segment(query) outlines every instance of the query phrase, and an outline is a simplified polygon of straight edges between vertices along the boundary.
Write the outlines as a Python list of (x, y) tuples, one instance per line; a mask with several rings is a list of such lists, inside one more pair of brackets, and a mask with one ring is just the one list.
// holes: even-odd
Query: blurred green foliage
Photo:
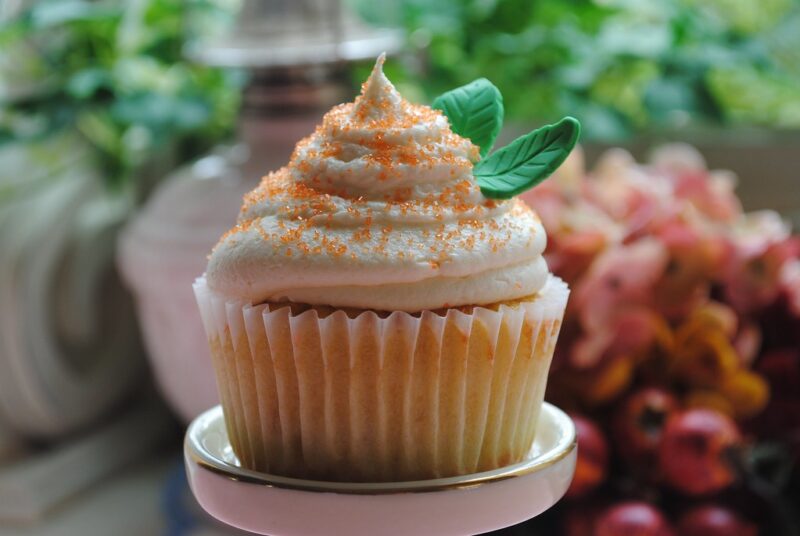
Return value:
[(34, 2), (11, 18), (0, 23), (0, 144), (40, 139), (68, 129), (76, 131), (93, 149), (111, 187), (128, 185), (144, 166), (167, 155), (172, 165), (197, 155), (230, 133), (238, 107), (240, 75), (189, 63), (182, 55), (183, 46), (196, 30), (212, 20), (230, 16), (219, 0), (127, 0), (106, 1), (58, 0)]
[(430, 100), (439, 93), (482, 76), (491, 79), (503, 92), (508, 118), (524, 121), (547, 121), (569, 114), (578, 117), (586, 127), (586, 135), (593, 139), (620, 140), (644, 130), (670, 130), (695, 125), (706, 127), (737, 125), (800, 128), (800, 3), (796, 0), (548, 0), (401, 0), (383, 3), (370, 0), (350, 0), (364, 17), (376, 24), (404, 26), (408, 33), (408, 49), (415, 53), (391, 73), (413, 98)]

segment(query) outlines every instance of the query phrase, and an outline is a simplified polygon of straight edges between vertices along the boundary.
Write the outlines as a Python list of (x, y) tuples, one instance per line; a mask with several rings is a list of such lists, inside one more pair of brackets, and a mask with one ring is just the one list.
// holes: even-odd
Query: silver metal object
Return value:
[(353, 61), (396, 51), (401, 43), (399, 32), (367, 28), (337, 0), (246, 0), (232, 29), (225, 36), (195, 43), (187, 48), (187, 54), (196, 61), (216, 66), (245, 68), (249, 75), (238, 125), (236, 145), (232, 148), (219, 148), (193, 165), (177, 170), (161, 183), (140, 212), (125, 229), (118, 256), (121, 272), (138, 297), (139, 316), (156, 379), (173, 409), (187, 422), (216, 402), (213, 372), (205, 336), (191, 289), (192, 282), (205, 268), (206, 256), (223, 232), (233, 226), (243, 194), (255, 187), (260, 177), (286, 164), (297, 141), (311, 133), (329, 107), (354, 98), (348, 70)]
[(213, 41), (196, 43), (187, 50), (191, 58), (210, 65), (254, 69), (271, 69), (321, 66), (374, 58), (382, 52), (392, 53), (399, 49), (402, 38), (401, 32), (390, 29), (379, 29), (368, 27), (346, 8), (340, 0), (249, 0), (244, 2), (234, 29), (225, 37)]

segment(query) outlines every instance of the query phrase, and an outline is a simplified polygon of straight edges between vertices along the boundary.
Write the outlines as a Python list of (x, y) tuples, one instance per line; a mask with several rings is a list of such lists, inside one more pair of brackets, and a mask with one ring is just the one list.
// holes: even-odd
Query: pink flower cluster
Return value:
[(745, 213), (734, 191), (735, 177), (728, 172), (708, 170), (702, 155), (688, 145), (674, 144), (656, 150), (648, 164), (636, 163), (629, 153), (617, 148), (604, 153), (591, 172), (585, 172), (581, 150), (576, 150), (556, 175), (523, 197), (539, 213), (548, 234), (547, 260), (552, 271), (570, 283), (573, 293), (567, 315), (566, 336), (566, 365), (579, 369), (591, 368), (610, 355), (631, 354), (652, 344), (664, 330), (676, 326), (701, 307), (711, 304), (733, 320), (733, 341), (741, 360), (748, 362), (759, 349), (759, 331), (755, 318), (779, 299), (786, 301), (790, 314), (800, 317), (800, 238), (792, 235), (788, 224), (774, 211)]
[[(751, 471), (745, 464), (731, 464), (730, 452), (745, 452), (753, 440), (777, 443), (800, 460), (800, 237), (793, 236), (787, 223), (773, 211), (745, 213), (734, 191), (735, 179), (730, 173), (708, 170), (702, 156), (689, 145), (668, 145), (657, 150), (647, 165), (638, 163), (624, 150), (612, 150), (603, 155), (590, 173), (585, 171), (581, 152), (576, 150), (554, 176), (524, 197), (538, 212), (548, 233), (547, 259), (551, 270), (571, 284), (572, 292), (548, 384), (548, 400), (571, 412), (578, 434), (578, 460), (562, 523), (565, 535), (620, 534), (636, 530), (649, 534), (705, 534), (713, 532), (754, 535), (764, 520), (723, 503), (722, 494)], [(669, 496), (660, 492), (663, 488), (684, 496), (682, 506), (661, 509)]]

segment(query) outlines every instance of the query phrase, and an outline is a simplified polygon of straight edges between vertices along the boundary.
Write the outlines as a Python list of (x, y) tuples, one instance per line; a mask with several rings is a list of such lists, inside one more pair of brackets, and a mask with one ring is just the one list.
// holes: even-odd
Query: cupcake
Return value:
[(230, 441), (243, 467), (278, 475), (336, 481), (400, 481), (446, 477), (493, 469), (522, 460), (531, 449), (549, 368), (568, 295), (567, 285), (549, 273), (543, 254), (547, 238), (537, 215), (514, 195), (540, 182), (561, 163), (577, 140), (577, 122), (569, 118), (533, 132), (490, 154), (490, 149), (502, 121), (502, 101), (496, 88), (483, 79), (443, 95), (431, 107), (407, 103), (383, 74), (381, 56), (356, 101), (333, 108), (313, 134), (299, 142), (287, 166), (265, 176), (259, 186), (244, 197), (237, 225), (223, 236), (210, 255), (207, 270), (194, 287), (209, 342)]

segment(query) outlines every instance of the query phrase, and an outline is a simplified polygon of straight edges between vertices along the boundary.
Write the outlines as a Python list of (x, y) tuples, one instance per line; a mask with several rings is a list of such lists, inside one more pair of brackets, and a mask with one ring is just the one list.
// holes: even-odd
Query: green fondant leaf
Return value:
[(482, 158), (489, 153), (502, 126), (504, 111), (502, 97), (498, 89), (485, 78), (480, 78), (468, 84), (444, 93), (434, 100), (432, 107), (441, 110), (447, 117), (454, 133), (469, 139), (480, 148), (480, 154)]
[(535, 186), (552, 174), (565, 160), (577, 142), (580, 134), (580, 123), (572, 117), (565, 117), (556, 124), (544, 126), (517, 139), (476, 164), (473, 171), (483, 194), (489, 198), (508, 199)]

